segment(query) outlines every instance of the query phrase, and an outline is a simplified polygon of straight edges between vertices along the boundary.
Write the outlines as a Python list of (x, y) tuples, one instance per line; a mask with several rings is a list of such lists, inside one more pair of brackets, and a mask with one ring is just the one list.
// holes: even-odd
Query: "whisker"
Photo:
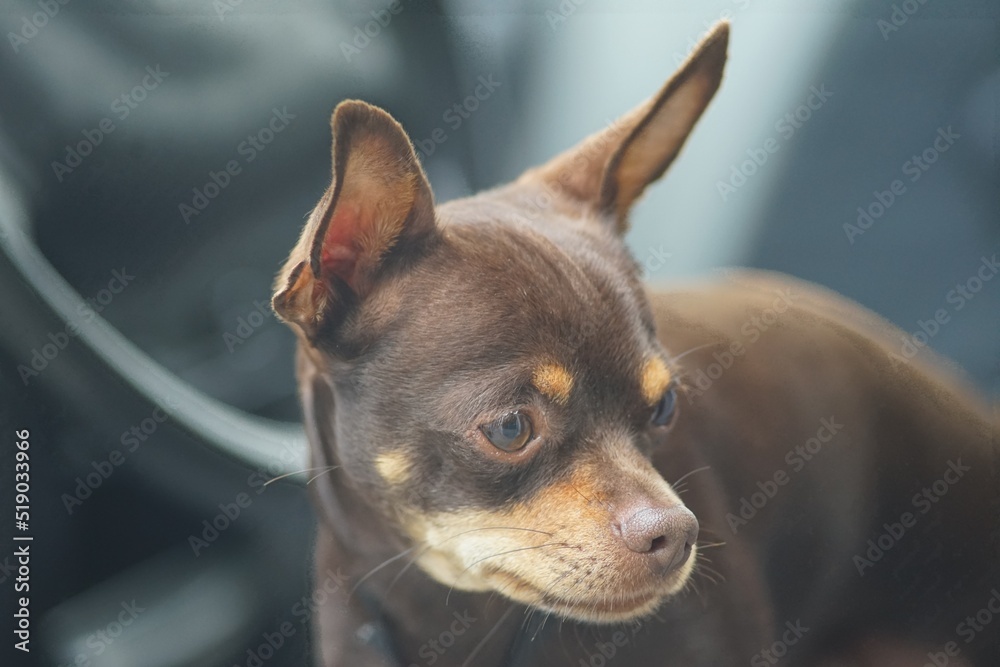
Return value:
[(677, 362), (686, 356), (690, 354), (699, 350), (723, 344), (723, 341), (708, 343), (697, 346), (684, 351), (678, 355), (671, 357), (670, 360), (672, 362)]
[[(340, 466), (324, 466), (320, 467), (308, 468), (286, 473), (275, 477), (263, 483), (265, 487), (274, 482), (291, 476), (318, 470), (322, 470), (322, 474), (338, 468)], [(316, 478), (314, 477), (308, 481), (311, 481)]]
[(319, 473), (307, 480), (306, 485), (311, 483), (320, 477), (331, 472), (340, 466), (332, 466), (327, 470), (323, 471)]
[(520, 632), (525, 633), (528, 629), (531, 621), (534, 617), (536, 612), (535, 608), (530, 606), (525, 608), (523, 616), (520, 627)]
[(491, 592), (487, 602), (486, 609), (488, 611), (490, 605), (495, 602), (499, 604), (509, 604), (509, 600), (504, 600), (502, 596), (506, 595), (505, 591), (509, 588), (512, 588), (516, 583), (512, 581), (502, 585)]
[(489, 559), (512, 553), (543, 548), (553, 546), (563, 548), (571, 548), (574, 546), (564, 542), (544, 543), (546, 544), (525, 547), (521, 547), (504, 551), (487, 556), (477, 560), (470, 564), (457, 576), (450, 589), (446, 598), (445, 604), (448, 605), (451, 594), (457, 584), (467, 571), (476, 565)]
[(452, 535), (433, 546), (438, 547), (451, 540), (466, 534), (487, 530), (512, 530), (542, 534), (551, 537), (552, 533), (545, 531), (534, 529), (520, 527), (500, 526), (487, 526), (463, 531)]
[[(721, 573), (705, 564), (700, 564), (695, 568), (695, 572), (698, 572), (707, 577), (707, 573), (719, 578), (722, 582), (726, 582), (726, 577)], [(718, 582), (711, 578), (709, 578), (714, 584), (718, 585)]]
[(354, 594), (360, 585), (369, 578), (388, 565), (405, 556), (416, 548), (415, 546), (409, 548), (398, 554), (382, 562), (363, 576), (352, 588), (348, 596), (349, 597)]
[(720, 542), (716, 543), (698, 543), (697, 546), (699, 550), (701, 549), (718, 547), (725, 546), (727, 542)]
[(385, 590), (385, 595), (388, 596), (392, 589), (412, 566), (413, 566), (426, 551), (430, 549), (430, 546), (426, 546), (409, 561), (395, 576)]
[[(388, 594), (391, 590), (405, 574), (420, 558), (431, 549), (438, 547), (451, 540), (464, 535), (475, 532), (489, 530), (511, 530), (536, 533), (552, 537), (552, 533), (540, 530), (518, 527), (496, 526), (490, 526), (466, 530), (452, 535), (436, 544), (425, 544), (401, 570), (397, 574), (390, 583), (386, 589), (385, 593)], [(415, 545), (412, 549), (417, 549)]]
[(704, 570), (699, 570), (697, 575), (710, 582), (714, 585), (718, 585), (719, 582), (709, 573)]
[(701, 526), (699, 532), (711, 535), (722, 540), (725, 536), (721, 534), (717, 531), (709, 527), (705, 526)]
[(463, 572), (476, 565), (486, 560), (511, 553), (542, 548), (550, 546), (556, 546), (564, 548), (569, 548), (573, 546), (564, 542), (554, 542), (540, 545), (531, 546), (512, 549), (487, 556), (475, 561), (466, 568)]
[(534, 641), (542, 631), (544, 627), (552, 612), (546, 612), (545, 616), (542, 618), (541, 622), (535, 630), (531, 638), (531, 641)]
[(689, 472), (682, 476), (673, 483), (673, 485), (677, 485), (688, 477), (696, 473), (707, 470), (711, 469), (711, 466), (703, 466), (703, 467), (695, 469)]
[(491, 630), (487, 633), (481, 641), (472, 651), (463, 663), (461, 667), (468, 667), (471, 663), (471, 662), (486, 643), (496, 632), (500, 626), (514, 610), (514, 606), (510, 606), (506, 612), (501, 617)]
[(684, 589), (685, 593), (689, 588), (693, 590), (696, 596), (700, 598), (703, 597), (701, 592), (697, 585), (695, 577), (690, 577), (685, 585)]

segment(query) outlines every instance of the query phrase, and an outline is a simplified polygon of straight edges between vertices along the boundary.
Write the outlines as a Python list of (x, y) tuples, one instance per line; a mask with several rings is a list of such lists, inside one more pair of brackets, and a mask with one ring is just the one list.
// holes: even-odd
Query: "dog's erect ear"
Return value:
[(725, 63), (730, 25), (723, 21), (716, 24), (702, 40), (693, 52), (657, 94), (603, 130), (537, 168), (528, 171), (518, 181), (528, 183), (541, 181), (548, 187), (585, 203), (600, 213), (612, 216), (619, 234), (626, 230), (628, 211), (647, 185), (661, 176), (674, 159), (720, 84)]
[(333, 180), (319, 204), (312, 213), (300, 238), (277, 279), (273, 307), (281, 318), (298, 326), (308, 337), (312, 337), (324, 320), (349, 302), (364, 298), (375, 283), (386, 262), (403, 246), (414, 247), (433, 233), (435, 228), (432, 192), (406, 132), (387, 112), (363, 102), (351, 100), (338, 104), (332, 116), (333, 144)]

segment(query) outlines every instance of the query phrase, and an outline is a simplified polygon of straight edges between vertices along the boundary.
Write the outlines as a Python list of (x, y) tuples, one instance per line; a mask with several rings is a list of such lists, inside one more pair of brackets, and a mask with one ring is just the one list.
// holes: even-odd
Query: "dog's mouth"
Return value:
[[(498, 593), (516, 602), (569, 619), (597, 623), (610, 623), (631, 621), (651, 614), (668, 598), (683, 590), (695, 568), (696, 550), (694, 546), (682, 563), (665, 575), (656, 575), (647, 567), (639, 567), (639, 563), (621, 563), (596, 567), (593, 562), (570, 563), (566, 561), (525, 563), (522, 559), (513, 559), (507, 563), (470, 568), (454, 552), (434, 550), (426, 551), (419, 560), (422, 569), (443, 584), (467, 591)], [(520, 553), (523, 548), (511, 550)]]
[(587, 598), (572, 599), (546, 591), (519, 576), (498, 570), (484, 573), (494, 584), (495, 589), (514, 599), (528, 604), (539, 609), (565, 617), (590, 622), (604, 623), (630, 621), (650, 614), (667, 598), (682, 589), (690, 573), (690, 567), (684, 567), (657, 585), (630, 591), (620, 590), (610, 593), (606, 591)]

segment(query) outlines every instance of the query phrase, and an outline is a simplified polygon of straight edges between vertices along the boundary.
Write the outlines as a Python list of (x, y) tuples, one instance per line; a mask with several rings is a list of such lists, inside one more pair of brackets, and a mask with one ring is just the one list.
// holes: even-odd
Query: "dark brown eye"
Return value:
[(650, 420), (651, 424), (658, 427), (662, 427), (671, 423), (676, 412), (676, 407), (677, 397), (675, 388), (671, 386), (666, 391), (656, 405)]
[(481, 431), (490, 442), (499, 449), (508, 452), (516, 451), (524, 447), (532, 437), (532, 426), (530, 418), (525, 414), (519, 411), (513, 411), (492, 422), (481, 426)]

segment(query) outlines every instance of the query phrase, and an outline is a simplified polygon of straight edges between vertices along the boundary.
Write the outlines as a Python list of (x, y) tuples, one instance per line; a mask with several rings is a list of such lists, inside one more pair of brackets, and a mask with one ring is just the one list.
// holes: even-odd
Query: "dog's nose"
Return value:
[(617, 523), (621, 538), (628, 549), (636, 553), (648, 555), (667, 571), (677, 568), (687, 560), (699, 534), (699, 525), (695, 516), (685, 507), (644, 506), (637, 508), (633, 507), (622, 513), (626, 518)]

